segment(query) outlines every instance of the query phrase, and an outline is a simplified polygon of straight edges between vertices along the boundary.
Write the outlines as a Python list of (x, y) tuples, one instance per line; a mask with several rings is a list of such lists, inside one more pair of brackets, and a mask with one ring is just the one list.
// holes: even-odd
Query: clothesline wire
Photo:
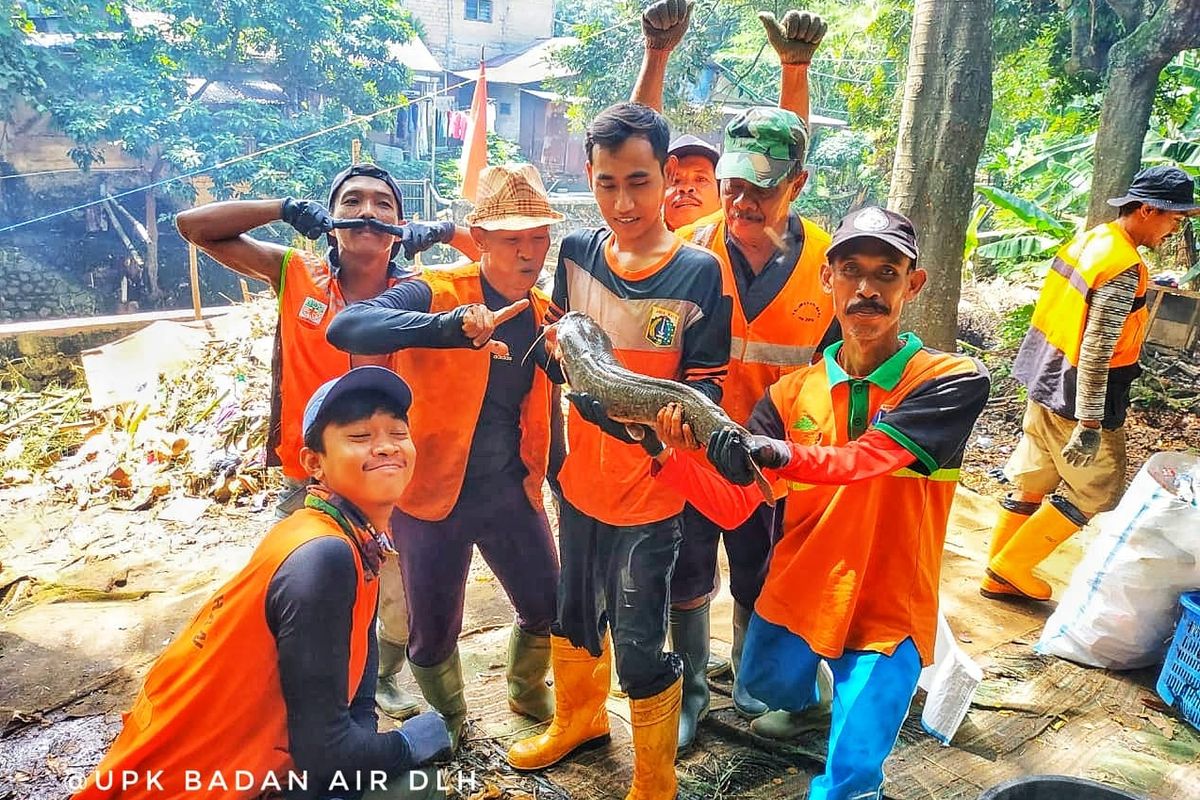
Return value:
[[(414, 99), (395, 104), (365, 115), (353, 115), (344, 121), (307, 134), (210, 165), (167, 177), (143, 186), (127, 190), (95, 200), (79, 204), (0, 228), (0, 235), (24, 227), (47, 221), (54, 218), (102, 204), (109, 200), (115, 200), (153, 190), (165, 185), (206, 174), (314, 139), (344, 128), (360, 124), (385, 114), (391, 113), (415, 103), (454, 91), (475, 81), (465, 80), (460, 83), (438, 89)], [(581, 38), (580, 43), (602, 35), (635, 22), (637, 18), (624, 21)]]

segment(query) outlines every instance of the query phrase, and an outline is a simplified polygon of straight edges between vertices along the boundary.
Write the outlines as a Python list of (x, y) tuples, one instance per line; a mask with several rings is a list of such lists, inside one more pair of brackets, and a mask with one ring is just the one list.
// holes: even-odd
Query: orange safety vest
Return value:
[(1149, 283), (1149, 272), (1136, 247), (1115, 221), (1095, 227), (1079, 235), (1060, 250), (1053, 261), (1031, 319), (1031, 328), (1023, 343), (1014, 368), (1014, 375), (1026, 385), (1031, 399), (1067, 418), (1074, 419), (1075, 379), (1093, 292), (1131, 267), (1137, 267), (1139, 278), (1134, 302), (1117, 341), (1110, 362), (1110, 369), (1136, 366), (1147, 331), (1148, 315), (1146, 296)]
[[(326, 331), (332, 318), (347, 306), (327, 260), (290, 248), (284, 258), (278, 304), (279, 313), (276, 360), (273, 368), (276, 390), (272, 412), (272, 442), (285, 476), (301, 481), (309, 477), (299, 462), (299, 452), (303, 444), (302, 421), (304, 407), (315, 391), (323, 384), (346, 373), (351, 367), (351, 355), (334, 347), (326, 340)], [(388, 284), (393, 285), (401, 278), (390, 274)]]
[(679, 230), (678, 235), (710, 250), (716, 255), (721, 267), (724, 293), (733, 298), (729, 371), (723, 385), (722, 406), (736, 422), (745, 423), (768, 387), (785, 375), (811, 363), (817, 348), (834, 317), (831, 296), (823, 291), (820, 281), (820, 270), (831, 240), (829, 234), (803, 217), (804, 245), (788, 281), (766, 308), (751, 321), (747, 321), (740, 298), (726, 241), (726, 222), (722, 213), (704, 218)]
[[(774, 545), (764, 586), (755, 608), (760, 616), (802, 637), (817, 654), (836, 659), (846, 650), (866, 650), (891, 654), (900, 643), (911, 636), (925, 665), (932, 662), (936, 632), (940, 570), (947, 523), (959, 476), (959, 462), (935, 469), (908, 467), (887, 475), (842, 486), (813, 485), (779, 481), (788, 493), (780, 540)], [(855, 421), (887, 431), (887, 414), (924, 385), (979, 371), (970, 358), (920, 349), (920, 342), (910, 335), (905, 350), (912, 353), (883, 387), (857, 380), (863, 397), (852, 397), (853, 381), (833, 382), (827, 363), (819, 363), (790, 374), (768, 390), (787, 432), (787, 439), (797, 444), (843, 447), (856, 438)], [(974, 424), (972, 420), (951, 420), (946, 424)], [(853, 415), (856, 402), (864, 407)]]
[[(488, 383), (491, 353), (467, 348), (407, 348), (394, 355), (394, 369), (411, 384), (414, 399), (409, 414), (417, 455), (413, 476), (398, 506), (413, 517), (429, 521), (441, 521), (451, 512), (459, 498), (472, 443)], [(535, 369), (532, 387), (522, 404), (520, 457), (528, 472), (523, 485), (533, 507), (542, 508), (542, 484), (546, 474), (549, 455), (552, 384), (541, 369)], [(485, 303), (478, 262), (458, 267), (425, 269), (420, 278), (432, 288), (431, 312), (438, 313), (466, 304)], [(543, 320), (550, 300), (536, 288), (529, 295), (535, 319)], [(524, 353), (513, 353), (512, 358), (522, 358)]]
[[(74, 800), (182, 800), (252, 798), (262, 794), (264, 783), (275, 778), (285, 789), (294, 766), (289, 750), (287, 714), (278, 672), (278, 654), (265, 612), (269, 582), (290, 554), (309, 541), (327, 536), (343, 539), (354, 554), (357, 584), (349, 646), (347, 703), (355, 696), (365, 668), (378, 593), (378, 580), (366, 581), (358, 549), (335, 519), (320, 510), (305, 508), (276, 524), (257, 547), (248, 564), (217, 591), (152, 666), (114, 744)], [(126, 773), (139, 775), (137, 783), (122, 790), (122, 777)], [(254, 788), (235, 789), (239, 773)]]

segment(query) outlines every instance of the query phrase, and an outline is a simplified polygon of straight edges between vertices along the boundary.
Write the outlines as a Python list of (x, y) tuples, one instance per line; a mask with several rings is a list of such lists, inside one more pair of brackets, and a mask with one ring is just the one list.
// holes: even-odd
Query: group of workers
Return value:
[[(667, 59), (688, 28), (690, 1), (658, 0), (644, 12), (645, 56), (632, 101), (606, 109), (587, 126), (587, 177), (606, 226), (564, 236), (549, 296), (537, 286), (559, 215), (532, 165), (487, 167), (467, 224), (405, 222), (399, 186), (378, 166), (354, 165), (335, 178), (328, 204), (290, 199), (216, 203), (179, 214), (180, 234), (231, 269), (269, 282), (279, 299), (272, 448), (289, 483), (277, 523), (242, 569), (209, 600), (152, 667), (115, 744), (76, 798), (220, 797), (373, 798), (430, 796), (442, 790), (429, 766), (458, 748), (468, 716), (458, 647), (472, 550), (477, 546), (516, 609), (505, 667), (510, 708), (547, 728), (512, 745), (507, 760), (517, 770), (540, 770), (609, 737), (608, 701), (613, 667), (630, 707), (633, 738), (632, 800), (676, 796), (675, 755), (692, 743), (709, 704), (709, 617), (722, 538), (730, 561), (735, 707), (761, 736), (787, 738), (819, 725), (829, 727), (829, 758), (808, 796), (841, 800), (881, 797), (884, 761), (896, 742), (922, 668), (933, 661), (941, 557), (950, 507), (968, 436), (989, 395), (989, 375), (973, 358), (933, 350), (900, 328), (901, 313), (927, 281), (912, 222), (874, 206), (853, 211), (829, 234), (791, 209), (806, 180), (808, 65), (826, 29), (819, 16), (796, 11), (760, 17), (782, 64), (781, 108), (752, 107), (728, 123), (722, 150), (687, 134), (673, 140), (660, 110)], [(1014, 372), (1030, 390), (1023, 437), (1006, 470), (1016, 491), (1003, 502), (981, 591), (988, 597), (1049, 599), (1050, 589), (1032, 570), (1051, 550), (1120, 496), (1124, 454), (1121, 430), (1145, 326), (1147, 269), (1136, 248), (1157, 245), (1196, 209), (1191, 179), (1174, 167), (1139, 172), (1113, 221), (1079, 235), (1055, 259)], [(681, 381), (711, 398), (750, 433), (728, 428), (700, 442), (678, 406), (662, 408), (653, 427), (613, 421), (596, 398), (572, 391), (564, 421), (555, 322), (568, 311), (585, 312), (605, 330), (622, 365), (644, 375)], [(330, 246), (325, 257), (256, 240), (248, 232), (277, 219)], [(438, 243), (453, 244), (471, 263), (413, 271), (399, 262)], [(406, 659), (431, 712), (421, 713), (396, 680)], [(547, 481), (558, 505), (557, 540), (542, 505)], [(772, 484), (773, 510), (751, 483), (760, 468)], [(378, 734), (376, 707), (404, 724)]]

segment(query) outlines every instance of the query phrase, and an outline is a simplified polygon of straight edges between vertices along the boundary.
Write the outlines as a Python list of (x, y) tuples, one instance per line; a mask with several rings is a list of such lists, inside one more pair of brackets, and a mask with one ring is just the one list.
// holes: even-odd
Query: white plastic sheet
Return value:
[(1071, 576), (1070, 584), (1044, 629), (1035, 650), (1090, 666), (1117, 669), (1134, 669), (1162, 662), (1178, 616), (1178, 596), (1200, 586), (1200, 457), (1178, 453), (1160, 453), (1152, 456), (1139, 472), (1116, 510), (1101, 521), (1100, 532)]
[(917, 685), (928, 693), (922, 715), (922, 725), (928, 733), (944, 745), (949, 744), (966, 716), (976, 691), (983, 678), (982, 670), (960, 647), (943, 614), (939, 610), (937, 634), (933, 664), (923, 669)]

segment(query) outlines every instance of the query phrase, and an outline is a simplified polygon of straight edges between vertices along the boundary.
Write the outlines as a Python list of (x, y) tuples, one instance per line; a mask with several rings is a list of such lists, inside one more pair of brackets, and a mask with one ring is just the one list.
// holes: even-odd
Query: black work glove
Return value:
[(585, 393), (569, 392), (566, 396), (584, 420), (597, 426), (605, 433), (627, 444), (633, 444), (637, 441), (629, 432), (625, 424), (613, 421), (608, 416), (600, 401)]
[(732, 483), (739, 485), (748, 485), (754, 481), (754, 464), (761, 468), (778, 469), (787, 465), (791, 456), (791, 450), (787, 443), (770, 437), (754, 435), (746, 436), (736, 429), (726, 428), (713, 434), (709, 440), (707, 452), (709, 460), (721, 475)]
[(281, 220), (287, 223), (308, 239), (316, 240), (334, 229), (334, 220), (329, 211), (322, 205), (314, 201), (296, 199), (288, 197), (283, 200), (281, 212)]
[(649, 457), (655, 458), (666, 449), (653, 427), (641, 424), (626, 424), (626, 430), (639, 444)]
[(406, 259), (411, 260), (418, 254), (439, 243), (448, 244), (454, 237), (456, 230), (455, 224), (450, 221), (434, 223), (410, 222), (403, 225), (390, 225), (370, 218), (367, 225), (398, 236)]
[(430, 711), (419, 714), (403, 723), (399, 732), (407, 744), (412, 766), (422, 766), (435, 760), (447, 758), (451, 753), (451, 739), (443, 717), (438, 712)]

